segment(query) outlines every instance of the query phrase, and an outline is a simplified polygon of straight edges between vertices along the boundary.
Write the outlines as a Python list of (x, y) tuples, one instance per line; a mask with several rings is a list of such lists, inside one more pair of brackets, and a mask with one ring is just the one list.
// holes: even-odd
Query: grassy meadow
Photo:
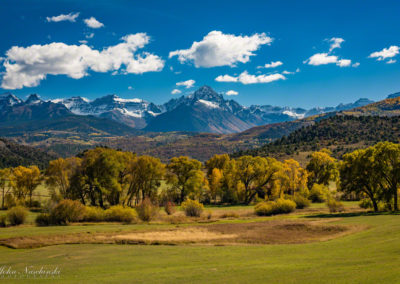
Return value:
[[(400, 249), (400, 216), (391, 214), (371, 214), (358, 210), (355, 202), (345, 202), (346, 213), (329, 214), (323, 204), (314, 204), (309, 208), (297, 211), (291, 214), (269, 217), (258, 217), (251, 214), (254, 208), (246, 206), (210, 206), (205, 209), (213, 214), (211, 219), (184, 220), (177, 225), (161, 218), (153, 222), (124, 225), (119, 223), (103, 224), (74, 224), (67, 226), (36, 227), (32, 223), (19, 226), (0, 229), (0, 241), (36, 238), (43, 241), (44, 247), (14, 249), (4, 246), (0, 247), (0, 267), (9, 266), (22, 271), (27, 266), (42, 267), (58, 267), (61, 271), (61, 275), (53, 279), (60, 283), (213, 283), (219, 282), (246, 283), (399, 283)], [(157, 235), (165, 231), (179, 232), (187, 228), (217, 228), (221, 226), (234, 230), (235, 226), (252, 225), (260, 226), (265, 223), (282, 225), (286, 222), (310, 222), (325, 224), (324, 231), (329, 231), (329, 227), (341, 226), (357, 229), (348, 233), (336, 235), (331, 238), (310, 239), (302, 238), (303, 232), (300, 227), (291, 228), (293, 239), (270, 244), (246, 242), (232, 244), (205, 242), (196, 242), (168, 245), (157, 245), (92, 243), (76, 240), (71, 244), (45, 245), (46, 241), (54, 236), (63, 236), (63, 240), (68, 240), (69, 236), (120, 234), (139, 232), (153, 232)], [(49, 283), (50, 279), (12, 279), (6, 278), (0, 280), (9, 283)], [(272, 227), (272, 231), (267, 231), (265, 238), (280, 236), (273, 231), (277, 227)], [(29, 219), (33, 221), (35, 213), (30, 213)]]

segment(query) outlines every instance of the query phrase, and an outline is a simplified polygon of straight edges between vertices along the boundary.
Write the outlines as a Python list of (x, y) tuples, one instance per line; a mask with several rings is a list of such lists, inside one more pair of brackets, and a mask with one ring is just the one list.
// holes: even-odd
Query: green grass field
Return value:
[[(367, 225), (368, 229), (353, 234), (327, 241), (302, 244), (284, 245), (245, 245), (223, 246), (202, 245), (164, 246), (90, 244), (57, 245), (33, 249), (12, 249), (0, 246), (0, 266), (10, 266), (21, 272), (28, 266), (51, 268), (57, 266), (61, 271), (61, 277), (52, 280), (58, 283), (400, 283), (400, 215), (356, 215), (349, 217), (339, 215), (339, 219), (332, 219), (336, 224), (357, 225)], [(28, 225), (19, 227), (0, 229), (0, 237), (33, 235), (59, 233), (110, 231), (143, 229), (147, 227), (171, 226), (175, 225), (147, 224), (128, 225), (112, 224), (97, 224), (99, 225), (50, 227), (41, 228)], [(0, 279), (0, 282), (11, 283), (54, 283), (48, 279)], [(291, 216), (295, 218), (308, 218), (303, 214)], [(243, 210), (240, 206), (229, 210)], [(238, 220), (227, 220), (225, 222), (238, 222)]]

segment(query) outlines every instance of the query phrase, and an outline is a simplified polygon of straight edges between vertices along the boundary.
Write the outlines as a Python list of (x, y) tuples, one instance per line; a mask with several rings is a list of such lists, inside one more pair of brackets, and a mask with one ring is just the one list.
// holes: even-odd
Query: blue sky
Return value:
[[(232, 98), (245, 105), (258, 104), (286, 105), (303, 107), (330, 106), (354, 101), (363, 96), (377, 101), (391, 93), (400, 91), (399, 47), (400, 43), (400, 1), (284, 1), (218, 1), (78, 1), (66, 0), (16, 1), (2, 1), (0, 12), (0, 40), (1, 73), (1, 91), (9, 91), (23, 97), (31, 93), (37, 93), (47, 99), (80, 95), (92, 99), (107, 94), (114, 93), (124, 98), (141, 98), (158, 103), (192, 92), (198, 87), (205, 84), (212, 86), (217, 92), (235, 94), (227, 97)], [(283, 62), (280, 66), (265, 69), (265, 65), (275, 62)], [(187, 82), (177, 87), (178, 82)]]

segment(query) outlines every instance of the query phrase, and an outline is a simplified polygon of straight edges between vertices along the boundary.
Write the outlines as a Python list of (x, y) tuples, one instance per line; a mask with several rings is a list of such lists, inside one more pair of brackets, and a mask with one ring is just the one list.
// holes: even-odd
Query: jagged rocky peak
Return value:
[(192, 98), (197, 100), (201, 99), (211, 101), (219, 101), (223, 100), (223, 96), (214, 91), (212, 88), (206, 85), (205, 85), (201, 87), (190, 96), (188, 97), (192, 97)]
[(43, 102), (40, 97), (36, 94), (33, 94), (29, 95), (29, 96), (25, 102), (25, 104), (31, 105), (33, 104), (37, 104)]
[(0, 94), (0, 104), (2, 105), (6, 105), (10, 106), (21, 103), (23, 101), (11, 93), (9, 92), (5, 92), (7, 93)]

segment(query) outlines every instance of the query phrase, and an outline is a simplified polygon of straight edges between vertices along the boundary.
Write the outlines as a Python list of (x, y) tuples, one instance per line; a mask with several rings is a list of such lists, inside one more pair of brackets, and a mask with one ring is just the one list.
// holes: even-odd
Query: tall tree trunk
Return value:
[(398, 211), (398, 192), (397, 185), (394, 189), (393, 193), (394, 201), (394, 211)]

